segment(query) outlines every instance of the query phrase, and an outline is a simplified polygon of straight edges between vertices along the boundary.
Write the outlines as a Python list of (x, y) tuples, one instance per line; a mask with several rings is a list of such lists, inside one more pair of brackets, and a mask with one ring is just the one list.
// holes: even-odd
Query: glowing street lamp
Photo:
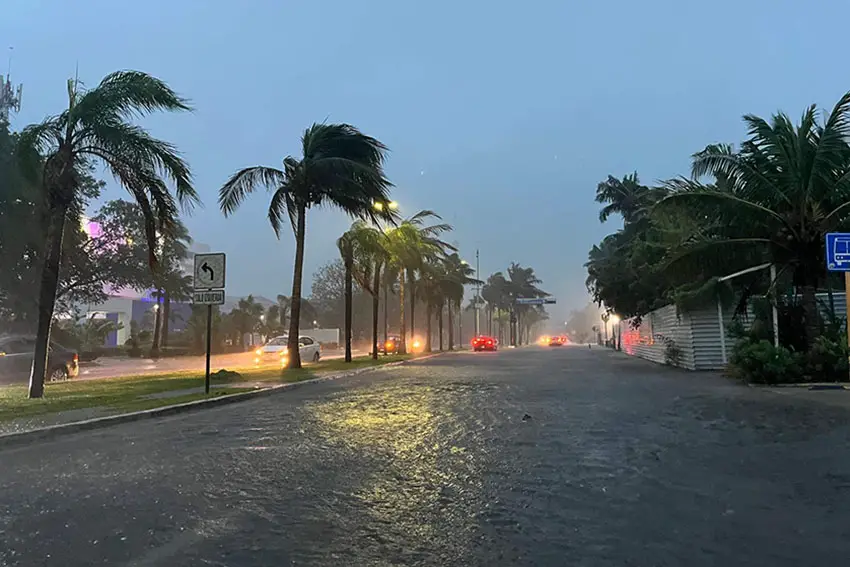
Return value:
[(382, 211), (385, 207), (390, 210), (394, 210), (398, 209), (398, 203), (394, 201), (384, 202), (377, 201), (373, 203), (373, 208), (378, 211)]

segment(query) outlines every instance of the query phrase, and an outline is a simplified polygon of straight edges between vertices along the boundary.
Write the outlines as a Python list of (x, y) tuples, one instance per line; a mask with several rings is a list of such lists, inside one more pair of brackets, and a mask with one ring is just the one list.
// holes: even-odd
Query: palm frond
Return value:
[(180, 96), (163, 81), (140, 71), (126, 70), (112, 73), (103, 78), (97, 87), (83, 93), (73, 106), (71, 121), (89, 122), (97, 116), (104, 116), (123, 119), (138, 118), (156, 111), (191, 111), (192, 109), (188, 100)]
[(283, 171), (274, 168), (258, 166), (243, 169), (233, 174), (230, 178), (221, 188), (219, 192), (219, 205), (224, 215), (228, 216), (234, 212), (249, 194), (261, 187), (271, 190), (276, 190), (286, 184), (287, 176)]
[(109, 153), (116, 159), (143, 165), (146, 169), (162, 173), (175, 184), (175, 193), (178, 200), (186, 210), (201, 202), (193, 186), (192, 175), (189, 167), (174, 145), (154, 138), (141, 127), (127, 123), (107, 115), (97, 115), (93, 117), (85, 117), (80, 122), (81, 129), (75, 136), (77, 154), (82, 155), (92, 153), (97, 150), (96, 154)]

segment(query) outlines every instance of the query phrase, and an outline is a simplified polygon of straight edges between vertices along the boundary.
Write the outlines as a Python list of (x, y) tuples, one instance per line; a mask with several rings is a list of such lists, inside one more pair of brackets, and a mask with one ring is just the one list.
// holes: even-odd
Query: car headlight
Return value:
[(263, 352), (262, 349), (258, 349), (255, 351), (255, 355), (258, 356), (262, 356)]

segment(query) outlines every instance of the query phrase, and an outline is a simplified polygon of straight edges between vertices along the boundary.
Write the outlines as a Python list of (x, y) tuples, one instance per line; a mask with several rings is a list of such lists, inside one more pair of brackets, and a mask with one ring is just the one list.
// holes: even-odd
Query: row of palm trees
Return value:
[[(77, 80), (67, 81), (68, 103), (65, 111), (25, 128), (19, 136), (16, 152), (22, 174), (42, 193), (34, 200), (44, 204), (46, 254), (41, 276), (35, 352), (28, 396), (38, 398), (43, 397), (50, 332), (54, 317), (63, 239), (68, 219), (82, 216), (86, 196), (80, 182), (82, 172), (94, 161), (101, 162), (134, 199), (143, 213), (151, 269), (155, 275), (161, 273), (159, 253), (163, 242), (178, 237), (180, 211), (188, 213), (200, 203), (189, 165), (172, 144), (155, 138), (133, 121), (157, 111), (178, 112), (191, 111), (190, 103), (161, 80), (139, 71), (119, 71), (106, 76), (96, 87), (88, 89)], [(374, 204), (389, 204), (391, 184), (383, 170), (387, 147), (348, 124), (314, 124), (303, 133), (301, 158), (286, 156), (278, 168), (259, 166), (239, 170), (220, 188), (219, 205), (225, 216), (233, 213), (250, 193), (264, 186), (272, 191), (267, 217), (278, 237), (287, 218), (295, 232), (296, 248), (289, 318), (290, 366), (298, 368), (301, 364), (298, 347), (307, 212), (314, 207), (335, 207), (356, 218), (373, 222), (393, 222), (392, 209)]]
[[(517, 263), (511, 263), (507, 270), (507, 278), (502, 271), (489, 275), (481, 290), (481, 297), (486, 318), (488, 335), (494, 335), (494, 329), (500, 342), (504, 341), (505, 325), (510, 324), (511, 314), (515, 314), (516, 322), (517, 344), (531, 343), (531, 329), (549, 317), (541, 306), (515, 305), (515, 298), (544, 298), (550, 295), (538, 286), (543, 282), (536, 275), (533, 268), (526, 268)], [(475, 304), (468, 306), (474, 309)]]
[[(386, 317), (390, 291), (397, 282), (399, 306), (400, 353), (406, 353), (408, 324), (411, 337), (416, 333), (416, 301), (424, 303), (426, 310), (425, 352), (431, 351), (432, 323), (436, 314), (439, 327), (440, 349), (442, 345), (444, 314), (448, 321), (448, 344), (450, 351), (454, 344), (453, 327), (454, 315), (459, 311), (464, 293), (464, 286), (476, 283), (471, 266), (460, 258), (455, 247), (440, 238), (453, 227), (443, 223), (427, 224), (429, 220), (442, 220), (434, 211), (425, 210), (400, 221), (392, 217), (381, 225), (358, 220), (337, 241), (345, 269), (345, 361), (351, 361), (352, 291), (355, 282), (372, 297), (372, 333), (371, 354), (376, 359), (378, 355), (379, 315), (380, 297), (384, 298)], [(388, 324), (385, 320), (383, 332), (386, 336)]]

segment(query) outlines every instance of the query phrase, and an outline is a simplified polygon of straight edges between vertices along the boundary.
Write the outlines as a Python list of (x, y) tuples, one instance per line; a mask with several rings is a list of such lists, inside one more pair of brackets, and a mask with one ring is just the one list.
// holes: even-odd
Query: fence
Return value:
[[(690, 311), (679, 310), (672, 304), (651, 312), (643, 317), (640, 325), (634, 326), (634, 318), (621, 322), (621, 338), (622, 350), (628, 354), (663, 364), (670, 364), (691, 370), (718, 370), (724, 368), (735, 341), (725, 330), (733, 319), (733, 309), (726, 307), (719, 312), (716, 306)], [(845, 312), (846, 300), (844, 293), (833, 293), (833, 302), (835, 313), (842, 317)], [(828, 294), (818, 294), (819, 306), (824, 317), (830, 312)], [(721, 313), (723, 318), (723, 326), (719, 325)]]

